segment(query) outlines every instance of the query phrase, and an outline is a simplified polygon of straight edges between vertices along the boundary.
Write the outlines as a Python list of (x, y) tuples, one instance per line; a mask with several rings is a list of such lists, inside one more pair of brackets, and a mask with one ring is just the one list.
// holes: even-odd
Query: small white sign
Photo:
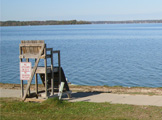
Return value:
[(63, 91), (64, 85), (66, 83), (62, 82), (61, 83), (61, 84), (59, 88), (59, 94), (58, 92), (59, 99), (61, 99)]
[(31, 62), (20, 62), (20, 80), (29, 80), (31, 76)]

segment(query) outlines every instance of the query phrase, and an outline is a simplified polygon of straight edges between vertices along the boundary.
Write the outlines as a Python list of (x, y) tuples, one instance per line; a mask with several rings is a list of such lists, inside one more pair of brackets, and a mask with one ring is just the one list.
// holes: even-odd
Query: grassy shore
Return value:
[(45, 101), (41, 103), (26, 102), (22, 102), (18, 99), (12, 98), (0, 98), (0, 106), (1, 114), (0, 112), (1, 120), (10, 120), (8, 119), (17, 120), (49, 120), (53, 119), (60, 120), (99, 120), (99, 119), (106, 120), (134, 120), (138, 119), (145, 120), (161, 120), (162, 118), (162, 107), (148, 106), (144, 106), (124, 105), (120, 104), (100, 103), (79, 102), (72, 103), (65, 101), (61, 101), (55, 98), (52, 98)]
[[(89, 86), (73, 85), (69, 84), (70, 90), (74, 92), (103, 92), (107, 93), (122, 94), (131, 94), (136, 95), (134, 94), (147, 95), (158, 95), (162, 96), (162, 87), (160, 88), (156, 88), (140, 87), (130, 87), (114, 86)], [(0, 88), (7, 89), (20, 89), (20, 84), (14, 84), (0, 83)], [(39, 84), (39, 90), (44, 90), (44, 89), (43, 85)], [(31, 90), (35, 90), (35, 85), (31, 85)]]

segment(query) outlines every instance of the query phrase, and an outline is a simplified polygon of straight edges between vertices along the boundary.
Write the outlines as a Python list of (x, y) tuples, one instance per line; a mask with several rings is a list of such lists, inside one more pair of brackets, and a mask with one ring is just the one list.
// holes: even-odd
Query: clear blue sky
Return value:
[(115, 21), (122, 20), (136, 20), (157, 19), (162, 19), (162, 0), (1, 0), (1, 19), (2, 21), (11, 20), (19, 20), (23, 21), (34, 20), (70, 20), (74, 19), (79, 20), (87, 20), (91, 21), (100, 20), (108, 20), (106, 21), (115, 20)]

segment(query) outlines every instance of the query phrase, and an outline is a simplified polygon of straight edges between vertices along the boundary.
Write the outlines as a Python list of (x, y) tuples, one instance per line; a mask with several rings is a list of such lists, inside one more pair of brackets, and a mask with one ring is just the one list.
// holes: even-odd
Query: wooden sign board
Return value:
[(29, 80), (31, 76), (31, 62), (20, 62), (20, 80)]

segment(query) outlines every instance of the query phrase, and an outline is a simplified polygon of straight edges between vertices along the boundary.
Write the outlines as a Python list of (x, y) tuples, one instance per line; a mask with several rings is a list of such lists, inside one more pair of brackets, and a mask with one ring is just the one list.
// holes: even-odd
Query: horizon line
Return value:
[(0, 21), (1, 22), (14, 21), (22, 22), (35, 21), (74, 21), (72, 20), (81, 21), (94, 22), (100, 21), (98, 22), (116, 22), (129, 21), (161, 21), (162, 19), (145, 19), (141, 20), (143, 19), (139, 20), (141, 19), (133, 20), (81, 20), (71, 19), (69, 20), (4, 20)]

